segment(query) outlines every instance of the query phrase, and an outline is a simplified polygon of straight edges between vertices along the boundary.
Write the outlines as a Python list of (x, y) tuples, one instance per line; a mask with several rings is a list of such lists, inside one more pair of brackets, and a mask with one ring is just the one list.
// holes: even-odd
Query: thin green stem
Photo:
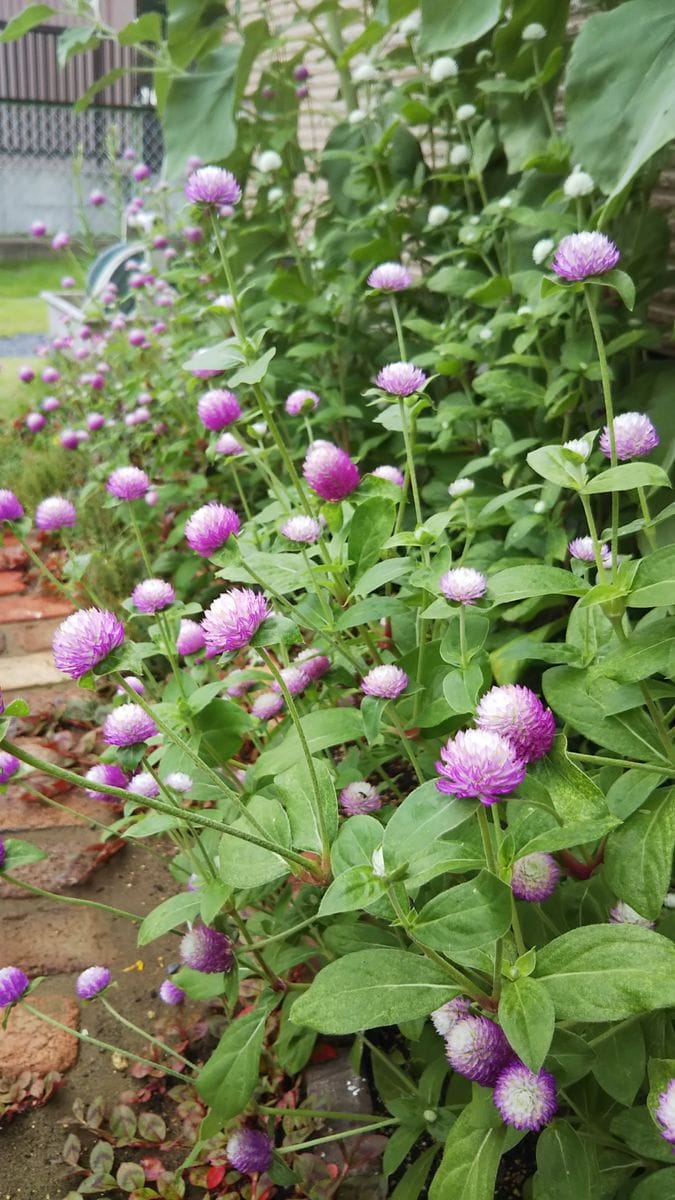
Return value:
[(424, 775), (419, 765), (415, 754), (411, 746), (393, 702), (391, 702), (389, 709), (389, 716), (393, 723), (397, 732), (403, 749), (414, 771), (418, 781), (422, 785), (425, 781)]
[(270, 969), (249, 935), (247, 931), (245, 923), (234, 908), (230, 908), (229, 913), (230, 917), (237, 928), (245, 945), (241, 948), (243, 953), (250, 955), (254, 960), (262, 974), (275, 990), (278, 988), (281, 982), (280, 978)]
[(158, 1047), (171, 1057), (176, 1058), (192, 1070), (195, 1070), (194, 1064), (182, 1054), (169, 1046), (140, 1027), (137, 1026), (131, 1021), (120, 1013), (110, 1002), (103, 993), (98, 998), (102, 1004), (111, 1015), (124, 1026), (130, 1030)]
[(25, 890), (33, 894), (63, 903), (89, 907), (104, 911), (116, 916), (122, 917), (138, 923), (142, 922), (143, 917), (114, 906), (80, 897), (70, 896), (46, 890), (17, 878), (5, 871), (1, 871), (2, 879), (7, 882)]
[(361, 1040), (373, 1056), (377, 1058), (386, 1066), (388, 1070), (395, 1074), (404, 1088), (412, 1095), (417, 1095), (417, 1089), (408, 1075), (392, 1061), (391, 1056), (383, 1051), (362, 1033)]
[(139, 525), (133, 508), (134, 500), (129, 500), (127, 504), (130, 522), (132, 526), (145, 568), (148, 574), (148, 578), (152, 578), (152, 568), (145, 542)]
[(598, 764), (603, 766), (622, 767), (629, 769), (635, 769), (653, 773), (666, 777), (668, 773), (666, 769), (656, 765), (623, 759), (604, 756), (585, 754), (571, 751), (567, 751), (568, 755), (571, 759), (592, 764)]
[(651, 550), (655, 550), (657, 547), (656, 537), (654, 533), (650, 511), (644, 487), (638, 487), (637, 490), (640, 506), (645, 523), (644, 532)]
[[(321, 1110), (302, 1107), (296, 1108), (279, 1107), (257, 1104), (256, 1111), (270, 1115), (307, 1117), (312, 1118), (323, 1118), (335, 1120), (353, 1121), (357, 1119), (361, 1121), (368, 1120), (375, 1122), (381, 1119), (378, 1115), (369, 1116), (362, 1113), (333, 1110)], [(390, 1060), (387, 1064), (391, 1066)]]
[(293, 1145), (278, 1148), (275, 1153), (283, 1155), (342, 1140), (348, 1137), (352, 1137), (372, 1132), (378, 1129), (401, 1124), (398, 1118), (393, 1117), (374, 1122), (341, 1132), (332, 1134)]
[(487, 812), (482, 802), (479, 806), (477, 816), (482, 843), (488, 869), (493, 875), (498, 875), (498, 867), (493, 843), (488, 821)]
[(388, 895), (393, 908), (404, 930), (409, 938), (423, 953), (428, 958), (448, 974), (462, 991), (471, 996), (481, 1004), (490, 1004), (490, 998), (467, 977), (444, 957), (422, 943), (416, 936), (410, 922), (410, 914), (405, 912), (400, 903), (397, 895), (395, 886), (390, 885), (388, 889)]
[[(598, 357), (610, 448), (611, 467), (615, 469), (618, 463), (609, 367), (598, 317), (594, 301), (591, 294), (591, 285), (584, 287), (584, 297), (591, 324)], [(616, 577), (618, 562), (619, 492), (611, 492), (611, 529), (612, 579)]]
[(606, 575), (605, 570), (605, 565), (602, 558), (601, 544), (593, 514), (590, 498), (581, 492), (580, 496), (587, 524), (593, 545), (593, 551), (599, 579), (605, 579)]
[(263, 949), (279, 941), (289, 938), (313, 925), (316, 921), (316, 917), (310, 917), (288, 929), (260, 940), (253, 941), (250, 949), (258, 951)]
[(29, 544), (15, 529), (14, 532), (17, 540), (33, 563), (49, 582), (54, 587), (72, 603), (76, 605), (78, 604), (70, 589), (58, 579), (33, 550)]

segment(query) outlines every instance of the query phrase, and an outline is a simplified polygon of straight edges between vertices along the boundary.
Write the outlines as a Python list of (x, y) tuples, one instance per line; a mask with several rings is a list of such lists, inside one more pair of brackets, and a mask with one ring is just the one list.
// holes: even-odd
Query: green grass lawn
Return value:
[(61, 277), (66, 274), (73, 274), (80, 284), (83, 278), (83, 270), (77, 270), (71, 258), (55, 257), (47, 259), (0, 263), (0, 338), (20, 333), (39, 333), (47, 330), (47, 308), (39, 293), (45, 290), (59, 290)]

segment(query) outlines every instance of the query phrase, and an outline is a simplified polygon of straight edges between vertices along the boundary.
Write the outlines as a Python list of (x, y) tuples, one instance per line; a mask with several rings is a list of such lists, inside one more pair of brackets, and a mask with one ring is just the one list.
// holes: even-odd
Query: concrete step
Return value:
[(37, 701), (42, 702), (48, 695), (53, 701), (58, 694), (69, 695), (81, 695), (76, 684), (54, 666), (51, 650), (40, 650), (32, 653), (0, 656), (0, 688), (7, 702), (20, 697), (25, 697), (28, 703)]

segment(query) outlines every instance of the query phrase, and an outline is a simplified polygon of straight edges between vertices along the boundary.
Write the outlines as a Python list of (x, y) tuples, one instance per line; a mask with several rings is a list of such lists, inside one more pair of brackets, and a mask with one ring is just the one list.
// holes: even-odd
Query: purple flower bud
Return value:
[(488, 730), (498, 733), (510, 742), (519, 758), (526, 762), (531, 762), (543, 756), (550, 750), (555, 734), (555, 721), (552, 713), (530, 689), (521, 685), (508, 684), (491, 688), (482, 698), (476, 710), (476, 723), (479, 729)]
[(226, 1145), (226, 1151), (230, 1164), (241, 1173), (252, 1175), (264, 1173), (270, 1168), (272, 1161), (272, 1143), (270, 1139), (264, 1132), (248, 1127), (243, 1127), (230, 1137)]
[(310, 76), (310, 72), (306, 66), (299, 64), (294, 68), (293, 75), (294, 80), (299, 83), (306, 82)]
[[(621, 462), (648, 454), (660, 444), (660, 438), (653, 424), (647, 415), (639, 412), (630, 412), (618, 416), (614, 419), (613, 426), (617, 459)], [(609, 433), (609, 429), (606, 425), (599, 439), (600, 449), (606, 457), (611, 458), (611, 447)]]
[(289, 540), (296, 543), (313, 544), (317, 542), (321, 536), (322, 528), (319, 520), (303, 514), (298, 514), (287, 519), (281, 526), (281, 533)]
[(71, 241), (70, 235), (64, 231), (59, 231), (53, 238), (51, 244), (53, 250), (57, 252), (69, 246)]
[(29, 431), (33, 433), (39, 432), (46, 424), (46, 418), (42, 413), (36, 412), (30, 412), (25, 419), (25, 424)]
[(217, 432), (222, 430), (240, 418), (241, 414), (241, 408), (235, 394), (227, 389), (215, 389), (208, 392), (199, 399), (197, 407), (198, 416), (204, 426), (211, 431)]
[(311, 680), (315, 680), (323, 676), (330, 668), (330, 659), (312, 647), (308, 647), (296, 656), (296, 662), (301, 664), (303, 669)]
[(365, 780), (349, 783), (339, 794), (339, 804), (343, 813), (348, 816), (367, 813), (379, 810), (382, 806), (382, 800), (373, 786)]
[(521, 1062), (517, 1060), (504, 1068), (495, 1083), (493, 1095), (494, 1102), (505, 1124), (518, 1129), (536, 1132), (540, 1130), (551, 1121), (557, 1110), (556, 1083), (554, 1077), (544, 1069), (535, 1074)]
[(472, 604), (484, 595), (487, 589), (487, 579), (483, 574), (472, 568), (461, 567), (451, 569), (441, 576), (439, 583), (439, 589), (448, 600), (468, 605)]
[(549, 898), (556, 889), (560, 876), (560, 869), (556, 861), (550, 854), (542, 852), (534, 852), (517, 860), (513, 865), (511, 885), (514, 896), (524, 901), (535, 902), (540, 902)]
[(176, 640), (176, 650), (180, 655), (185, 656), (196, 653), (205, 647), (205, 642), (204, 634), (200, 624), (190, 619), (182, 619), (180, 625), (178, 634)]
[(460, 731), (440, 749), (441, 760), (434, 765), (442, 777), (435, 782), (439, 791), (463, 798), (475, 798), (487, 805), (494, 803), (500, 796), (513, 792), (525, 777), (525, 763), (519, 758), (510, 742), (499, 734), (481, 729), (471, 729)]
[(211, 501), (197, 510), (189, 518), (185, 527), (186, 540), (193, 550), (203, 557), (208, 557), (223, 546), (232, 534), (236, 535), (240, 527), (240, 519), (234, 510), (215, 501)]
[(113, 612), (93, 608), (74, 612), (61, 623), (54, 634), (52, 645), (54, 661), (57, 668), (74, 679), (79, 679), (95, 666), (104, 661), (107, 656), (124, 641), (124, 627)]
[(41, 407), (43, 411), (49, 413), (56, 410), (60, 407), (60, 400), (55, 396), (49, 395), (43, 399)]
[(346, 452), (331, 443), (321, 442), (310, 447), (303, 465), (303, 473), (311, 489), (325, 501), (338, 502), (354, 491), (360, 481), (359, 471)]
[(397, 362), (384, 366), (378, 373), (375, 381), (378, 387), (388, 394), (401, 397), (406, 397), (420, 390), (426, 382), (426, 374), (412, 363), (402, 362)]
[(13, 966), (0, 967), (0, 1008), (4, 1008), (20, 999), (29, 988), (30, 982), (27, 976), (20, 968)]
[(43, 371), (41, 376), (42, 382), (48, 385), (58, 382), (61, 377), (60, 373), (54, 366), (48, 366)]
[(18, 369), (18, 377), (21, 382), (26, 383), (32, 382), (35, 378), (35, 372), (29, 366), (25, 365)]
[(106, 194), (96, 188), (90, 194), (88, 200), (90, 205), (94, 207), (100, 207), (106, 204)]
[(296, 98), (300, 100), (304, 99), (308, 97), (310, 93), (308, 86), (303, 85), (296, 88), (295, 91)]
[(595, 231), (587, 231), (565, 236), (558, 245), (552, 266), (555, 273), (569, 281), (581, 281), (589, 277), (606, 273), (615, 267), (620, 258), (620, 252), (611, 240), (602, 233)]
[(275, 94), (275, 91), (270, 85), (266, 85), (261, 88), (261, 97), (266, 100), (270, 100), (274, 98)]
[(394, 465), (382, 465), (370, 472), (374, 477), (384, 479), (399, 487), (403, 487), (405, 480), (404, 474)]
[(661, 1128), (661, 1136), (671, 1144), (675, 1144), (675, 1077), (669, 1081), (664, 1092), (658, 1094), (658, 1103), (655, 1110), (656, 1119)]
[(75, 431), (66, 429), (62, 431), (59, 437), (59, 440), (62, 447), (69, 450), (78, 448), (80, 442), (77, 434)]
[(54, 496), (46, 499), (38, 505), (35, 514), (35, 524), (38, 529), (44, 531), (52, 531), (72, 527), (76, 524), (76, 511), (73, 503), (64, 497)]
[(367, 279), (368, 286), (374, 289), (389, 292), (397, 292), (407, 289), (412, 284), (412, 277), (410, 273), (401, 263), (393, 262), (386, 262), (373, 269)]
[(86, 420), (87, 428), (91, 431), (96, 431), (101, 428), (102, 428), (105, 423), (105, 418), (103, 414), (99, 413), (92, 413), (87, 416)]
[(470, 1014), (471, 1002), (467, 997), (458, 996), (430, 1014), (433, 1025), (439, 1035), (446, 1038), (457, 1022)]
[(151, 168), (145, 163), (141, 162), (134, 166), (132, 173), (134, 179), (139, 182), (143, 181), (151, 176)]
[(102, 732), (104, 741), (110, 744), (124, 747), (139, 744), (158, 734), (158, 730), (153, 720), (140, 705), (133, 703), (127, 703), (113, 710), (105, 719)]
[(215, 653), (227, 652), (242, 648), (249, 643), (260, 626), (269, 615), (269, 603), (263, 595), (247, 588), (234, 588), (217, 597), (206, 612), (202, 624), (207, 649)]
[(361, 690), (363, 694), (385, 699), (396, 699), (408, 686), (408, 676), (402, 669), (392, 664), (384, 664), (375, 667), (370, 670), (361, 682)]
[(47, 226), (42, 220), (35, 220), (30, 227), (30, 235), (37, 239), (44, 237), (47, 231)]
[(141, 582), (134, 588), (131, 598), (133, 604), (140, 613), (151, 614), (170, 606), (175, 600), (175, 591), (170, 583), (161, 579), (149, 579)]
[[(183, 235), (186, 241), (191, 244), (199, 244), (203, 239), (203, 232), (199, 226), (188, 226), (183, 229)], [(209, 372), (209, 375), (214, 374), (220, 374), (221, 370), (214, 370)], [(201, 377), (210, 377), (202, 375)]]
[(172, 1006), (177, 1006), (183, 1003), (185, 999), (186, 993), (169, 979), (164, 980), (159, 989), (159, 997), (165, 1003)]
[(10, 489), (0, 489), (0, 520), (7, 521), (19, 520), (24, 514), (24, 510), (16, 495)]
[(141, 498), (145, 495), (149, 488), (150, 484), (148, 477), (144, 471), (133, 466), (119, 468), (113, 471), (109, 477), (106, 486), (108, 492), (117, 498), (128, 501)]
[(144, 331), (138, 328), (134, 328), (129, 331), (128, 336), (128, 341), (131, 346), (140, 347), (145, 345), (146, 341), (146, 337)]
[(229, 456), (235, 456), (244, 453), (244, 448), (232, 434), (226, 432), (220, 436), (215, 445), (215, 449), (217, 453)]
[[(310, 679), (303, 667), (295, 664), (281, 669), (279, 673), (289, 693), (293, 696), (300, 694), (309, 686)], [(281, 693), (281, 685), (275, 679), (271, 686), (273, 691)]]
[(451, 1067), (461, 1075), (485, 1087), (493, 1087), (498, 1077), (513, 1055), (512, 1051), (500, 1026), (484, 1016), (466, 1016), (453, 1024), (448, 1033), (446, 1040), (446, 1056)]
[(312, 412), (316, 410), (320, 402), (320, 398), (314, 391), (304, 388), (300, 388), (290, 393), (287, 397), (285, 403), (285, 410), (288, 415), (295, 416), (301, 415), (304, 412)]
[(153, 775), (148, 772), (140, 772), (131, 778), (126, 789), (132, 797), (156, 798), (160, 793), (160, 787)]
[(7, 783), (10, 778), (19, 771), (21, 765), (19, 760), (13, 755), (5, 751), (0, 751), (0, 785)]
[(78, 997), (84, 1000), (91, 1000), (105, 990), (110, 984), (112, 977), (111, 971), (107, 967), (92, 966), (80, 973), (75, 984), (75, 990)]
[(198, 169), (190, 175), (185, 188), (185, 195), (190, 202), (211, 209), (218, 208), (223, 205), (235, 205), (241, 198), (241, 189), (236, 179), (232, 173), (222, 168), (214, 166), (206, 166)]
[(76, 285), (76, 280), (73, 276), (66, 275), (61, 278), (60, 283), (61, 288), (65, 290), (69, 290), (73, 289)]
[(234, 956), (231, 941), (227, 936), (208, 926), (200, 924), (195, 926), (185, 934), (180, 943), (180, 959), (186, 966), (203, 973), (211, 973), (230, 972), (234, 963)]
[(261, 720), (268, 720), (274, 717), (284, 708), (285, 702), (282, 696), (272, 691), (267, 691), (257, 695), (254, 699), (251, 705), (251, 714)]

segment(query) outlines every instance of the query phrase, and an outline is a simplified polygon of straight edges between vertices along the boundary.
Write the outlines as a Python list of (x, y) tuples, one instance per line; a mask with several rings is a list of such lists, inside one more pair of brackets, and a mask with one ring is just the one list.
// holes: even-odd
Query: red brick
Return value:
[(63, 619), (63, 616), (55, 618), (45, 618), (39, 621), (23, 622), (14, 622), (4, 626), (5, 651), (8, 655), (27, 654), (51, 649), (53, 634)]
[(56, 906), (55, 902), (8, 901), (3, 902), (3, 931), (0, 965), (10, 964), (18, 966), (31, 976), (77, 973), (96, 962), (111, 965), (117, 960), (116, 941), (113, 931), (114, 919), (100, 911), (79, 906)]
[[(73, 1066), (76, 1061), (78, 1052), (78, 1038), (46, 1023), (19, 1005), (14, 1009), (9, 1017), (5, 1030), (0, 1029), (0, 1075), (8, 1079), (16, 1078), (25, 1071), (44, 1075), (52, 1071), (63, 1072)], [(38, 994), (31, 1001), (34, 1007), (73, 1029), (79, 1029), (79, 1007), (74, 998), (59, 994), (42, 995)]]
[(26, 591), (27, 584), (25, 578), (20, 571), (6, 570), (0, 570), (0, 596), (6, 596), (17, 595)]
[(63, 617), (74, 611), (73, 605), (63, 597), (47, 596), (36, 594), (18, 597), (0, 596), (0, 625), (23, 621), (23, 622), (39, 620), (50, 618)]

